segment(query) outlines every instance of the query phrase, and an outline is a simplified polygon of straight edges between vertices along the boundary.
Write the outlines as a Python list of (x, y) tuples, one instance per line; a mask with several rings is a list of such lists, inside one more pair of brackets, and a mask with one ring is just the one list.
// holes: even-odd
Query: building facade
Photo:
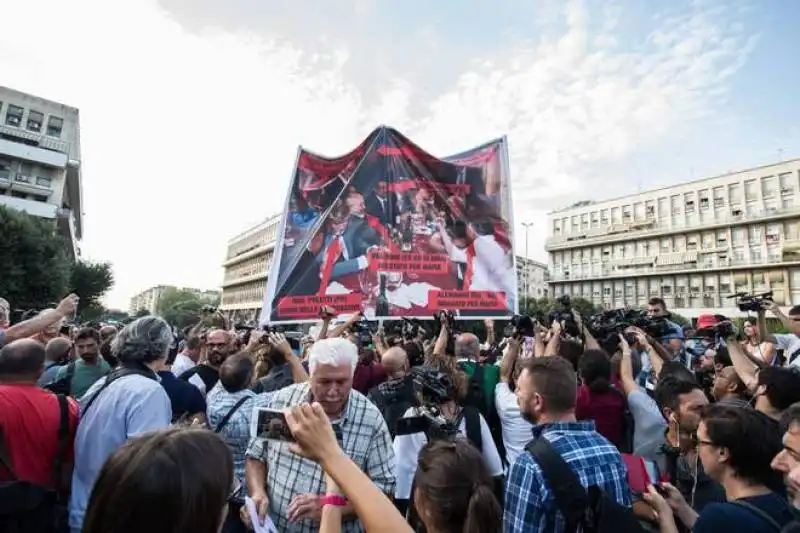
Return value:
[(538, 299), (548, 297), (549, 272), (546, 264), (519, 256), (516, 256), (516, 262), (518, 285), (518, 293), (520, 298)]
[(782, 306), (800, 305), (800, 159), (798, 159), (600, 202), (581, 202), (569, 208), (549, 213), (549, 236), (545, 246), (549, 254), (552, 296), (567, 294), (581, 297), (610, 309), (628, 306), (643, 306), (652, 297), (663, 298), (669, 308), (689, 318), (708, 312), (740, 317), (733, 294), (773, 291), (775, 301)]
[(272, 261), (281, 220), (281, 215), (276, 215), (246, 230), (229, 241), (226, 258), (223, 263), (224, 271), (220, 309), (226, 312), (236, 321), (252, 321), (258, 319), (262, 305), (269, 271)]
[(57, 231), (66, 238), (72, 258), (80, 256), (79, 242), (82, 234), (82, 190), (79, 115), (79, 109), (0, 86), (0, 204), (40, 217), (55, 221)]
[(215, 302), (219, 300), (221, 296), (220, 290), (208, 290), (173, 286), (169, 285), (158, 285), (145, 290), (132, 297), (130, 301), (129, 312), (133, 316), (141, 310), (145, 310), (152, 314), (156, 313), (159, 300), (166, 290), (178, 290), (192, 293), (203, 299), (207, 300), (210, 302)]

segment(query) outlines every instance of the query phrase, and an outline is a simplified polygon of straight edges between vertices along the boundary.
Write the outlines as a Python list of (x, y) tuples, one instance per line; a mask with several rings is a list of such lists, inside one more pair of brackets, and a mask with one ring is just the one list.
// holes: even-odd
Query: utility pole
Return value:
[(529, 228), (533, 226), (533, 222), (523, 222), (522, 224), (525, 229), (525, 285), (525, 293), (526, 311), (528, 306), (528, 301), (530, 297), (530, 261), (528, 253), (529, 253)]

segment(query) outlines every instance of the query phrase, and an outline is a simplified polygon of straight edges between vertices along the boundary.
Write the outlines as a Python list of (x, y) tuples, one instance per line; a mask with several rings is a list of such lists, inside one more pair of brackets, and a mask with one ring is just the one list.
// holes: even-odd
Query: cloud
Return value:
[[(0, 56), (6, 84), (81, 108), (86, 210), (84, 249), (89, 256), (113, 261), (118, 282), (108, 301), (122, 307), (134, 292), (160, 282), (206, 287), (219, 284), (227, 239), (281, 207), (297, 144), (332, 156), (349, 150), (379, 123), (392, 125), (435, 154), (454, 153), (507, 133), (510, 140), (516, 219), (535, 221), (529, 248), (542, 258), (546, 211), (580, 192), (622, 189), (631, 177), (597, 176), (592, 169), (622, 160), (712, 112), (754, 44), (735, 12), (700, 2), (658, 14), (638, 14), (633, 22), (616, 3), (592, 12), (581, 1), (543, 3), (535, 14), (522, 7), (515, 13), (508, 6), (477, 16), (459, 11), (448, 18), (434, 11), (422, 20), (411, 6), (387, 10), (388, 0), (354, 0), (339, 10), (323, 0), (302, 3), (189, 0), (150, 1), (46, 0), (14, 3), (6, 13), (10, 20), (37, 20), (37, 33), (53, 39), (31, 39), (27, 25), (7, 25), (0, 37)], [(517, 231), (517, 242), (523, 250), (523, 232)]]

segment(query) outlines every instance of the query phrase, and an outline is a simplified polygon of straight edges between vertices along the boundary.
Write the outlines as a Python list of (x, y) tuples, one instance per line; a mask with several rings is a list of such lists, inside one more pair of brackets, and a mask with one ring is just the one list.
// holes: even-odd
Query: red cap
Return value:
[(716, 315), (710, 314), (702, 314), (698, 316), (696, 323), (696, 331), (713, 328), (715, 326), (721, 321)]

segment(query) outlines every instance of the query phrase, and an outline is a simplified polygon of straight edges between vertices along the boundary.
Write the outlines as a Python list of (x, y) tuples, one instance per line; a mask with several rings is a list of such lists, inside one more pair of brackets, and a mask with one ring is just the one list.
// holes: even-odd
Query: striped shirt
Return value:
[[(627, 469), (617, 448), (597, 432), (592, 421), (560, 422), (536, 426), (533, 430), (533, 438), (545, 437), (563, 459), (572, 467), (584, 487), (597, 486), (613, 500), (622, 505), (631, 507), (631, 496), (627, 480)], [(511, 467), (507, 480), (504, 507), (504, 533), (561, 533), (564, 529), (564, 518), (556, 506), (554, 495), (546, 483), (542, 470), (532, 455), (525, 451)]]
[[(251, 440), (246, 453), (247, 458), (265, 462), (267, 466), (267, 492), (269, 499), (269, 513), (281, 533), (318, 533), (319, 523), (311, 518), (291, 524), (286, 517), (289, 504), (296, 495), (307, 493), (323, 495), (326, 490), (323, 471), (318, 464), (292, 453), (287, 444), (256, 438)], [(387, 494), (393, 494), (395, 486), (395, 460), (391, 437), (380, 411), (361, 393), (352, 389), (342, 418), (334, 423), (341, 436), (340, 445), (345, 453), (366, 473), (380, 490)], [(256, 402), (258, 406), (282, 411), (310, 401), (310, 384), (303, 383), (289, 386), (271, 394), (263, 395), (266, 400)], [(361, 533), (366, 530), (357, 519), (343, 520), (342, 533)]]

